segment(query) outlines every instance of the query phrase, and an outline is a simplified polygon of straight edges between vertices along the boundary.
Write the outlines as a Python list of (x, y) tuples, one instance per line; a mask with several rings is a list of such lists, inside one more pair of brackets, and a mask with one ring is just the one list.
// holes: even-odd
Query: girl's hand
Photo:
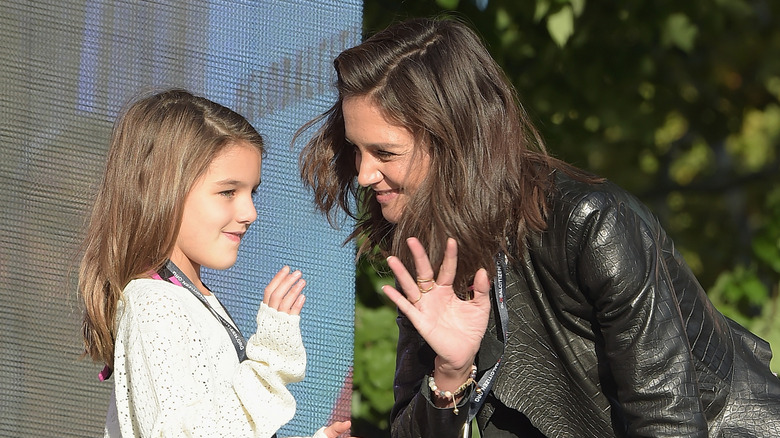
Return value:
[(306, 282), (302, 277), (302, 273), (298, 270), (291, 273), (289, 266), (284, 266), (273, 278), (264, 291), (263, 299), (263, 303), (276, 310), (293, 315), (299, 315), (305, 301), (305, 296), (301, 294)]
[(449, 376), (454, 382), (469, 373), (487, 326), (490, 309), (490, 282), (485, 268), (478, 270), (474, 276), (473, 299), (465, 301), (458, 298), (452, 286), (457, 268), (457, 245), (454, 239), (448, 239), (443, 261), (437, 279), (433, 282), (433, 270), (425, 250), (416, 238), (409, 238), (407, 242), (412, 254), (417, 272), (420, 278), (414, 280), (398, 258), (392, 256), (388, 258), (388, 264), (404, 292), (403, 294), (391, 286), (384, 286), (383, 290), (412, 323), (420, 334), (436, 353), (436, 382)]
[(339, 422), (339, 421), (335, 422), (324, 429), (325, 435), (329, 438), (336, 438), (347, 431), (351, 427), (351, 423), (348, 419), (348, 421)]

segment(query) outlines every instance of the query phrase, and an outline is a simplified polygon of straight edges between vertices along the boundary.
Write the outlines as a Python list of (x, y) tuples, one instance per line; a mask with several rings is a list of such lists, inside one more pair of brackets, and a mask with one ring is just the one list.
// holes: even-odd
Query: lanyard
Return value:
[(508, 334), (508, 313), (505, 301), (506, 273), (508, 263), (507, 256), (500, 252), (496, 257), (496, 277), (494, 283), (495, 300), (499, 313), (499, 320), (496, 322), (502, 334), (502, 342), (503, 346), (501, 355), (493, 367), (483, 374), (477, 385), (479, 391), (472, 391), (470, 396), (468, 416), (463, 428), (462, 437), (470, 437), (470, 428), (472, 421), (484, 403), (486, 398), (492, 387), (499, 370), (503, 357)]
[(227, 315), (233, 323), (227, 321), (212, 307), (203, 295), (191, 282), (175, 264), (169, 260), (157, 273), (161, 279), (165, 280), (183, 287), (190, 291), (217, 319), (225, 328), (235, 348), (240, 362), (246, 359), (246, 342), (243, 336), (237, 328), (233, 319), (225, 307), (225, 311)]

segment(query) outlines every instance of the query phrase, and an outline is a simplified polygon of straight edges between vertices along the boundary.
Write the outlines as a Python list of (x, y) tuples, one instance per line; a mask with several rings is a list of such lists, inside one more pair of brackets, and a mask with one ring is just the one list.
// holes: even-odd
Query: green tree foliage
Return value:
[[(365, 0), (364, 29), (366, 36), (404, 18), (452, 13), (473, 24), (517, 88), (520, 99), (545, 138), (550, 152), (562, 159), (606, 177), (636, 194), (653, 209), (719, 309), (780, 348), (779, 297), (780, 279), (780, 103), (780, 3), (769, 0), (738, 0), (626, 2), (575, 0), (456, 0), (414, 1)], [(356, 353), (365, 348), (377, 349), (393, 343), (398, 330), (389, 328), (385, 319), (396, 313), (378, 310), (391, 305), (378, 292), (377, 282), (388, 282), (387, 278), (364, 272), (373, 268), (363, 264), (359, 270), (359, 302), (355, 369), (371, 369), (370, 375), (355, 373), (357, 434), (362, 424), (372, 424), (386, 433), (388, 387), (374, 386), (393, 374), (392, 361), (383, 353)], [(378, 369), (379, 362), (390, 364), (385, 371)]]
[(382, 285), (393, 284), (393, 279), (387, 272), (387, 267), (377, 262), (372, 263), (366, 258), (362, 258), (359, 262), (356, 274), (357, 303), (356, 307), (355, 324), (353, 389), (352, 406), (353, 436), (378, 437), (388, 436), (390, 411), (393, 403), (392, 385), (394, 376), (396, 343), (398, 338), (398, 331), (395, 324), (396, 310), (394, 304), (379, 292)]

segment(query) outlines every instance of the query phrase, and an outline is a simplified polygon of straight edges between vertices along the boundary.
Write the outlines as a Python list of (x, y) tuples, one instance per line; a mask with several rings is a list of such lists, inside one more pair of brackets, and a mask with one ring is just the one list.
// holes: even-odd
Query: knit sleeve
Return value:
[(150, 280), (126, 295), (118, 320), (114, 376), (115, 382), (116, 420), (123, 436), (167, 437), (172, 436), (205, 437), (223, 436), (240, 437), (270, 437), (294, 416), (296, 407), (294, 398), (285, 385), (303, 379), (307, 357), (300, 337), (299, 316), (292, 316), (261, 305), (257, 316), (258, 330), (247, 342), (247, 360), (239, 363), (234, 349), (224, 329), (202, 305), (181, 288)]

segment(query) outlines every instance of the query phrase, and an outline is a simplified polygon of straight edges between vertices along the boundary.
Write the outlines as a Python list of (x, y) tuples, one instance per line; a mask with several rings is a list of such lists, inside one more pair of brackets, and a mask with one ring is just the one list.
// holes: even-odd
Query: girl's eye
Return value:
[(229, 190), (226, 190), (219, 193), (221, 195), (228, 198), (232, 198), (235, 194), (236, 191), (233, 189)]

